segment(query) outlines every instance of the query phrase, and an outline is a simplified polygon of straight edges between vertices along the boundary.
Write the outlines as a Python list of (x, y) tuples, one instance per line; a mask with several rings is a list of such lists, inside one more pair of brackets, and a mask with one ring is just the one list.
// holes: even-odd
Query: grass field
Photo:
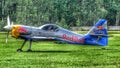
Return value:
[[(109, 38), (109, 45), (107, 46), (100, 46), (82, 45), (64, 44), (56, 44), (53, 42), (44, 42), (46, 41), (39, 42), (33, 42), (33, 44), (32, 48), (33, 52), (25, 52), (27, 50), (28, 44), (28, 42), (24, 48), (23, 47), (24, 52), (18, 52), (17, 53), (16, 49), (19, 48), (23, 41), (18, 39), (16, 39), (9, 37), (9, 39), (8, 44), (5, 44), (5, 35), (4, 33), (0, 33), (0, 68), (120, 68), (120, 31), (112, 31), (108, 33), (113, 36)], [(79, 33), (81, 33), (80, 31)]]

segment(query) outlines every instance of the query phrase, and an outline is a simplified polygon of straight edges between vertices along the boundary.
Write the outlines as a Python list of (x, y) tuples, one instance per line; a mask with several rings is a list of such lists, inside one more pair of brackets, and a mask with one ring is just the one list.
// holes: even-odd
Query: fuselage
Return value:
[(49, 38), (61, 41), (64, 41), (72, 43), (79, 43), (83, 44), (84, 42), (84, 35), (75, 33), (75, 32), (70, 31), (66, 29), (65, 29), (53, 24), (48, 24), (44, 25), (40, 27), (35, 27), (20, 25), (13, 25), (12, 32), (12, 36), (16, 38), (29, 39), (36, 40), (34, 39), (40, 40), (44, 38)]

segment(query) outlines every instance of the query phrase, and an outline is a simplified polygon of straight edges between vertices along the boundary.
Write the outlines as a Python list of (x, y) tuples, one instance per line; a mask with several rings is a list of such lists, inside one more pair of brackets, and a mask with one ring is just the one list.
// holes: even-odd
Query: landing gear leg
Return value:
[(32, 40), (29, 40), (29, 47), (27, 51), (27, 52), (31, 52), (32, 50), (31, 51)]
[(24, 41), (20, 48), (17, 49), (17, 52), (22, 52), (22, 49), (25, 44), (27, 41), (28, 40), (24, 40)]

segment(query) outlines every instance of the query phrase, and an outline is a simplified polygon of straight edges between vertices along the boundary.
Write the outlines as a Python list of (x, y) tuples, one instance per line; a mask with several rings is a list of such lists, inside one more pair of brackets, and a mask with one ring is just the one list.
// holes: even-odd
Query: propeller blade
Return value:
[(7, 44), (9, 33), (9, 32), (8, 30), (6, 37), (6, 42)]
[(10, 26), (10, 19), (8, 14), (7, 21), (7, 25)]
[(10, 31), (12, 29), (13, 23), (10, 24), (10, 19), (8, 14), (7, 20), (7, 24), (8, 25), (4, 26), (4, 30), (5, 29)]

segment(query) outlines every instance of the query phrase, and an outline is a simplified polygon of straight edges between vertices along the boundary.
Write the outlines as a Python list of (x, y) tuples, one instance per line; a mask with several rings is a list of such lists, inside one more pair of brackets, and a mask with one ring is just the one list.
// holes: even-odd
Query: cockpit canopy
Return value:
[(59, 29), (60, 27), (54, 24), (48, 24), (41, 26), (40, 29), (47, 31), (59, 31)]

